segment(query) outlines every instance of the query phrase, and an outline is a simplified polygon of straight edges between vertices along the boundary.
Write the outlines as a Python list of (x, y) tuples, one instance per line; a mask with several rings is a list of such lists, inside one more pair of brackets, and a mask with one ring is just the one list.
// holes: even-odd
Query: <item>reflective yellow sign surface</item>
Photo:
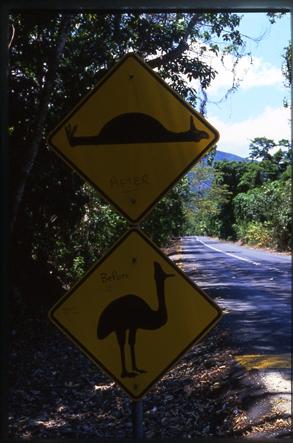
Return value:
[(145, 236), (140, 231), (131, 230), (97, 263), (91, 269), (50, 311), (50, 319), (67, 335), (92, 359), (100, 366), (134, 399), (140, 398), (175, 362), (190, 346), (201, 338), (217, 321), (221, 315), (219, 307), (211, 300)]
[(184, 101), (140, 59), (132, 53), (123, 58), (73, 110), (57, 127), (49, 136), (49, 142), (60, 156), (84, 178), (89, 182), (126, 217), (133, 222), (138, 222), (179, 178), (191, 168), (218, 140), (219, 134), (206, 120)]

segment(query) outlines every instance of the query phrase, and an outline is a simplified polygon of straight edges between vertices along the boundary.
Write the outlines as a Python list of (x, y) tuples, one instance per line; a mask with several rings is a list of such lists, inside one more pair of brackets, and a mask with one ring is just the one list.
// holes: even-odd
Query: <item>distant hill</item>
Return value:
[[(240, 156), (222, 151), (217, 150), (215, 156), (213, 163), (224, 160), (229, 161), (246, 162), (247, 160), (247, 159)], [(206, 164), (207, 161), (205, 157), (202, 157), (204, 158), (200, 161), (204, 164)]]
[[(213, 166), (215, 162), (226, 160), (231, 161), (244, 162), (248, 160), (240, 156), (222, 151), (217, 151), (213, 162)], [(190, 185), (191, 192), (196, 190), (192, 184), (192, 181), (194, 172), (192, 169), (188, 174)], [(206, 189), (210, 187), (211, 182), (210, 180), (208, 181), (202, 182), (200, 186), (201, 189)], [(206, 164), (206, 160), (205, 158), (200, 162), (198, 164), (199, 166), (201, 162), (204, 166)], [(197, 190), (199, 189), (199, 185), (197, 183)]]
[(219, 161), (227, 160), (228, 161), (236, 161), (240, 162), (247, 161), (246, 159), (240, 156), (222, 151), (218, 151), (217, 149), (215, 157), (214, 162)]

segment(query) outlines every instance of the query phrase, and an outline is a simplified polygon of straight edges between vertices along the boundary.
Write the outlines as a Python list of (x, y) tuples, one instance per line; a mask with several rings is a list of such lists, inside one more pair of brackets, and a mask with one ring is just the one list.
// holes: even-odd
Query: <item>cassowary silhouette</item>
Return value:
[[(104, 310), (100, 316), (97, 328), (97, 336), (100, 340), (106, 338), (110, 333), (115, 332), (120, 350), (122, 372), (120, 377), (134, 377), (138, 375), (137, 373), (145, 373), (146, 371), (137, 367), (135, 354), (136, 334), (138, 329), (153, 330), (161, 328), (167, 321), (167, 309), (166, 309), (164, 288), (166, 279), (175, 275), (165, 273), (158, 262), (154, 262), (154, 277), (156, 284), (158, 303), (157, 311), (150, 308), (146, 302), (136, 295), (130, 294), (125, 295), (111, 302)], [(126, 368), (125, 359), (125, 350), (126, 334), (129, 331), (128, 343), (130, 347), (132, 368), (133, 372), (129, 372)]]
[(82, 145), (90, 145), (94, 146), (112, 144), (128, 144), (151, 143), (194, 142), (198, 142), (202, 139), (208, 139), (209, 137), (207, 132), (197, 129), (192, 116), (190, 116), (190, 122), (188, 130), (181, 132), (174, 132), (167, 129), (155, 118), (144, 113), (125, 113), (115, 117), (105, 124), (98, 135), (75, 136), (77, 125), (72, 126), (69, 124), (65, 126), (65, 130), (68, 141), (71, 147)]

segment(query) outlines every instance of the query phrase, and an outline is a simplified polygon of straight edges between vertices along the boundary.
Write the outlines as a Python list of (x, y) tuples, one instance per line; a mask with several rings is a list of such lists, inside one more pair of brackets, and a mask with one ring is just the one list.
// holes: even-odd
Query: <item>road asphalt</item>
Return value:
[[(229, 331), (229, 345), (236, 349), (235, 362), (236, 371), (235, 379), (237, 387), (246, 405), (247, 419), (251, 426), (278, 418), (282, 420), (291, 416), (291, 349), (292, 345), (291, 300), (291, 256), (243, 246), (230, 242), (222, 242), (214, 238), (193, 236), (180, 239), (180, 253), (172, 258), (175, 262), (182, 262), (184, 270), (190, 278), (220, 306), (224, 315), (220, 321), (222, 328)], [(281, 429), (280, 434), (287, 433), (286, 429)], [(270, 437), (280, 436), (271, 432)], [(260, 437), (269, 437), (261, 433)]]

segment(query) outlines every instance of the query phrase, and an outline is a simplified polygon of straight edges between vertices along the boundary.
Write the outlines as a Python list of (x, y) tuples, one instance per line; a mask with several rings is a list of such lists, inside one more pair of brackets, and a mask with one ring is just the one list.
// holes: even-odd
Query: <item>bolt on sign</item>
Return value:
[(134, 399), (140, 399), (152, 385), (196, 342), (212, 328), (222, 315), (219, 307), (203, 292), (139, 230), (133, 229), (126, 233), (102, 259), (97, 262), (88, 272), (50, 311), (50, 319), (87, 355), (102, 368)]
[(109, 71), (89, 94), (85, 96), (52, 132), (49, 137), (49, 142), (57, 153), (121, 213), (131, 222), (138, 223), (150, 210), (154, 205), (219, 139), (218, 131), (179, 96), (137, 56), (131, 53), (125, 56)]

